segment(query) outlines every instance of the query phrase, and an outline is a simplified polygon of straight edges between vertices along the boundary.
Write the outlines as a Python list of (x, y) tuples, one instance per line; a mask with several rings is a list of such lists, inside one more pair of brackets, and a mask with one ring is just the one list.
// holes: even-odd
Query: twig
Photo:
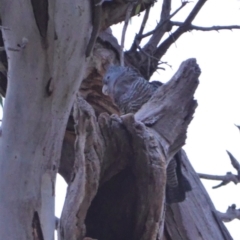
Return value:
[(221, 220), (225, 222), (229, 222), (235, 219), (239, 219), (240, 221), (240, 209), (236, 209), (236, 205), (234, 204), (232, 204), (232, 205), (228, 207), (227, 211), (224, 213), (217, 211), (216, 210), (217, 214)]
[(136, 47), (142, 52), (149, 58), (151, 58), (155, 60), (160, 61), (152, 55), (149, 54), (145, 51), (139, 46)]
[(218, 185), (214, 186), (211, 188), (215, 189), (228, 184), (228, 183), (233, 182), (234, 184), (238, 184), (240, 182), (237, 175), (232, 174), (231, 172), (227, 172), (226, 175), (218, 176), (220, 175), (213, 175), (198, 173), (199, 177), (205, 179), (212, 180), (223, 181)]
[[(158, 65), (165, 64), (169, 66), (170, 67), (172, 66), (170, 65), (166, 62), (159, 62), (159, 60), (152, 55), (151, 55), (144, 50), (139, 46), (137, 46), (137, 50), (138, 49), (145, 54), (148, 58), (148, 65), (147, 70), (149, 75), (150, 64), (151, 64), (150, 58), (151, 59), (152, 59), (156, 61), (158, 61)], [(164, 68), (160, 67), (156, 68), (158, 69), (165, 70)]]
[(239, 130), (240, 132), (240, 125), (236, 125), (235, 123), (235, 125)]
[(159, 61), (158, 65), (160, 65), (164, 64), (171, 68), (173, 67), (167, 62)]
[(215, 189), (228, 184), (228, 183), (233, 182), (234, 184), (238, 184), (240, 181), (240, 165), (236, 158), (228, 151), (226, 151), (231, 161), (232, 166), (236, 169), (238, 174), (237, 175), (230, 173), (232, 172), (227, 172), (226, 175), (220, 176), (214, 175), (202, 174), (200, 173), (198, 174), (200, 178), (212, 180), (214, 180), (223, 181), (218, 185), (213, 187), (213, 189)]
[(153, 34), (165, 24), (173, 17), (188, 3), (190, 2), (186, 1), (185, 1), (181, 3), (183, 4), (170, 15), (169, 16), (168, 18), (158, 24), (155, 29), (147, 33), (140, 36), (138, 37), (141, 39), (149, 36)]
[(177, 40), (182, 34), (189, 30), (189, 25), (190, 27), (191, 23), (197, 15), (207, 0), (199, 0), (187, 18), (184, 22), (182, 26), (181, 26), (170, 36), (159, 46), (155, 52), (155, 56), (159, 59), (164, 55), (173, 42)]
[(240, 165), (236, 158), (228, 151), (226, 151), (231, 161), (232, 166), (237, 170), (238, 174), (238, 178), (240, 181)]
[[(189, 32), (190, 31), (192, 30), (207, 31), (212, 31), (227, 30), (240, 29), (240, 26), (238, 25), (221, 26), (217, 26), (205, 27), (198, 26), (190, 24), (188, 27)], [(171, 21), (171, 24), (174, 26), (183, 26), (184, 22)]]
[(141, 36), (142, 36), (144, 29), (146, 25), (146, 23), (148, 19), (150, 11), (150, 7), (146, 9), (142, 22), (141, 27), (140, 25), (140, 29), (138, 33), (139, 34), (136, 34), (135, 38), (131, 47), (130, 51), (135, 51), (136, 49), (140, 44), (142, 38), (138, 37)]
[(131, 13), (133, 9), (135, 3), (133, 2), (131, 3), (129, 3), (129, 5), (127, 9), (126, 14), (125, 20), (122, 32), (121, 43), (121, 48), (122, 52), (121, 50), (120, 62), (121, 66), (124, 66), (124, 44), (126, 31), (128, 26), (129, 20), (131, 16)]

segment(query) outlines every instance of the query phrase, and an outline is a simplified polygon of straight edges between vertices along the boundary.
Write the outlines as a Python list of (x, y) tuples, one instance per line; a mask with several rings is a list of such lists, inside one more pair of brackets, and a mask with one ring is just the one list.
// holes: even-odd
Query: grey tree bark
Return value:
[[(0, 0), (0, 7), (1, 20), (3, 25), (2, 32), (5, 48), (8, 60), (8, 85), (4, 109), (4, 115), (0, 140), (0, 154), (1, 158), (0, 173), (0, 187), (1, 191), (0, 200), (0, 234), (2, 239), (10, 240), (17, 239), (53, 239), (55, 222), (54, 211), (55, 180), (58, 169), (62, 143), (66, 125), (75, 96), (76, 91), (79, 87), (84, 75), (86, 63), (84, 52), (87, 42), (86, 36), (90, 33), (91, 20), (90, 15), (90, 2), (85, 0), (67, 1), (63, 0), (57, 1), (26, 1)], [(86, 33), (79, 36), (79, 22), (81, 22), (82, 31)], [(82, 63), (79, 67), (78, 62)]]
[[(196, 104), (192, 97), (198, 84), (199, 68), (194, 59), (185, 61), (171, 81), (159, 89), (148, 103), (134, 115), (117, 116), (118, 110), (107, 97), (101, 94), (101, 79), (108, 65), (119, 63), (119, 46), (108, 30), (101, 34), (95, 46), (93, 57), (85, 59), (85, 51), (91, 32), (91, 5), (89, 1), (83, 0), (66, 1), (62, 0), (50, 1), (0, 0), (0, 11), (4, 46), (7, 56), (7, 81), (0, 79), (1, 91), (7, 88), (4, 110), (4, 116), (1, 128), (0, 143), (0, 237), (6, 239), (53, 239), (55, 226), (54, 207), (55, 181), (57, 171), (63, 176), (68, 184), (67, 196), (58, 228), (59, 238), (68, 240), (96, 238), (100, 240), (117, 239), (121, 240), (178, 239), (231, 239), (226, 229), (215, 213), (215, 208), (183, 152), (182, 155), (183, 169), (191, 183), (193, 188), (184, 203), (165, 206), (166, 164), (184, 144), (187, 128), (192, 118)], [(115, 0), (111, 3), (104, 3), (101, 30), (124, 19), (128, 2)], [(168, 29), (165, 25), (161, 33), (156, 34), (144, 53), (130, 51), (126, 56), (126, 64), (135, 65), (139, 56), (141, 60), (139, 71), (151, 74), (157, 62), (147, 65), (149, 52)], [(164, 1), (165, 10), (162, 15), (163, 21), (169, 20), (170, 7), (169, 1)], [(154, 1), (146, 0), (140, 7), (140, 12), (149, 7)], [(169, 40), (156, 53), (159, 59), (166, 50), (166, 44), (170, 44)], [(194, 17), (188, 18), (188, 26), (200, 9), (196, 8)], [(179, 30), (177, 37), (187, 30), (186, 26)], [(198, 6), (202, 6), (206, 1), (200, 0)], [(136, 14), (136, 5), (131, 15)]]

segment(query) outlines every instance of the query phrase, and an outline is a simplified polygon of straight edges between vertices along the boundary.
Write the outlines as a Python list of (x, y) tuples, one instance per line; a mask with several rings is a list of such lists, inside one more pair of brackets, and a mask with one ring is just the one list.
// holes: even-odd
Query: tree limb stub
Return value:
[(207, 174), (198, 173), (199, 177), (205, 179), (211, 180), (215, 180), (222, 181), (221, 183), (216, 186), (213, 187), (213, 189), (220, 188), (218, 187), (224, 186), (231, 182), (235, 183), (233, 184), (238, 184), (240, 181), (240, 165), (237, 159), (236, 159), (228, 150), (227, 153), (230, 159), (232, 166), (236, 169), (237, 173), (237, 175), (230, 173), (232, 172), (227, 172), (226, 175), (220, 175), (222, 176), (217, 175), (213, 175)]
[(142, 122), (147, 125), (152, 127), (161, 137), (162, 145), (165, 151), (165, 155), (172, 158), (175, 153), (184, 145), (186, 137), (186, 130), (192, 118), (192, 116), (197, 105), (196, 101), (193, 99), (193, 95), (198, 85), (198, 78), (200, 74), (200, 69), (195, 59), (188, 59), (182, 63), (177, 72), (170, 81), (159, 88), (158, 89), (153, 96), (135, 115), (135, 119)]
[(240, 221), (240, 209), (236, 209), (236, 205), (234, 204), (232, 204), (232, 205), (228, 207), (227, 211), (224, 213), (217, 211), (216, 212), (220, 219), (225, 222), (229, 222), (235, 219), (239, 219)]
[(198, 173), (199, 177), (203, 179), (213, 180), (222, 181), (221, 183), (217, 185), (212, 187), (214, 189), (218, 188), (222, 186), (224, 186), (231, 182), (235, 183), (233, 184), (238, 184), (240, 182), (237, 175), (232, 174), (231, 172), (227, 172), (226, 175), (220, 175), (222, 176), (217, 175), (213, 175)]

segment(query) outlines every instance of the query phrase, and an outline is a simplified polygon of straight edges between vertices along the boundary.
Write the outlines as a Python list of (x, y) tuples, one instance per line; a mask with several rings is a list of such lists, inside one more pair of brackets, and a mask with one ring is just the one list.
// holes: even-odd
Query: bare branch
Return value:
[(146, 23), (148, 19), (150, 11), (151, 8), (149, 7), (150, 8), (146, 9), (142, 22), (140, 29), (138, 34), (136, 34), (135, 38), (131, 47), (130, 51), (135, 51), (137, 47), (138, 47), (140, 43), (142, 38), (139, 38), (139, 36), (142, 36), (144, 29), (146, 25)]
[(210, 175), (206, 174), (198, 173), (199, 177), (205, 179), (212, 180), (223, 181), (218, 185), (214, 186), (213, 189), (215, 189), (228, 184), (228, 183), (233, 182), (234, 184), (238, 184), (240, 181), (240, 165), (239, 163), (230, 152), (227, 151), (227, 153), (230, 158), (232, 166), (237, 170), (238, 174), (239, 175), (232, 174), (231, 172), (227, 172), (226, 175), (219, 176), (217, 175)]
[(139, 35), (139, 39), (140, 37), (141, 39), (149, 36), (153, 34), (158, 30), (165, 24), (173, 17), (188, 3), (190, 2), (186, 1), (181, 3), (183, 4), (170, 15), (169, 16), (169, 17), (162, 22), (161, 22), (157, 25), (155, 29), (145, 34), (141, 35)]
[(239, 219), (240, 221), (240, 209), (236, 209), (236, 205), (234, 204), (232, 204), (232, 205), (228, 207), (227, 211), (224, 213), (217, 211), (216, 210), (217, 214), (221, 220), (225, 222), (229, 222), (235, 219)]
[(228, 151), (226, 151), (230, 158), (232, 166), (237, 170), (238, 174), (238, 179), (240, 179), (240, 165), (236, 158)]
[(197, 15), (207, 0), (199, 0), (187, 18), (181, 26), (172, 34), (159, 46), (154, 55), (159, 59), (165, 54), (167, 50), (171, 45), (173, 43), (184, 33), (189, 30), (189, 25), (190, 27), (191, 23)]
[[(217, 26), (205, 27), (198, 26), (190, 24), (188, 27), (189, 32), (190, 31), (193, 30), (208, 31), (212, 31), (227, 30), (240, 29), (240, 26), (238, 25), (221, 26)], [(185, 23), (183, 22), (171, 21), (171, 24), (174, 26), (179, 26), (179, 27), (183, 25)]]
[(205, 179), (212, 180), (223, 181), (218, 185), (213, 187), (213, 189), (215, 189), (228, 184), (228, 183), (233, 182), (234, 184), (238, 184), (240, 182), (237, 175), (232, 174), (231, 172), (227, 172), (226, 175), (219, 176), (217, 175), (210, 175), (206, 174), (198, 173), (199, 177)]
[[(140, 73), (148, 80), (154, 71), (155, 72), (158, 67), (158, 62), (166, 52), (171, 45), (184, 33), (187, 31), (192, 22), (207, 0), (199, 0), (193, 8), (191, 12), (186, 19), (183, 25), (181, 26), (172, 34), (158, 46), (159, 43), (165, 33), (170, 31), (172, 26), (169, 20), (170, 17), (175, 14), (175, 12), (170, 16), (171, 5), (171, 1), (164, 1), (163, 4), (160, 24), (164, 23), (157, 31), (155, 31), (151, 38), (148, 42), (143, 48), (143, 50), (152, 56), (153, 55), (157, 60), (156, 61), (152, 58), (147, 57), (147, 56), (135, 51), (134, 53), (130, 51), (126, 53), (126, 57), (128, 61), (130, 61), (132, 65), (139, 69)], [(187, 3), (183, 3), (183, 5)], [(165, 24), (164, 22), (167, 20)]]
[[(170, 15), (171, 7), (171, 0), (164, 0), (162, 6), (161, 18), (159, 23), (156, 28), (158, 28), (158, 31), (155, 31), (148, 42), (144, 47), (144, 50), (147, 52), (152, 53), (155, 49), (165, 33), (166, 32), (168, 31), (168, 24)], [(159, 29), (158, 26), (158, 25), (160, 25)], [(150, 33), (149, 35), (151, 35)]]
[(235, 125), (240, 131), (240, 125), (236, 125), (235, 123)]
[[(134, 2), (139, 2), (134, 0), (126, 1), (121, 1), (117, 0), (115, 1), (107, 2), (109, 1), (104, 2), (102, 6), (103, 8), (102, 21), (102, 25), (101, 30), (105, 30), (106, 29), (112, 25), (120, 22), (125, 20), (126, 12), (129, 3)], [(135, 6), (133, 11), (131, 12), (131, 16), (138, 15), (139, 13), (144, 11), (151, 6), (157, 1), (153, 0), (144, 0), (144, 4), (140, 4), (140, 8), (139, 9), (139, 4)]]
[(129, 20), (131, 16), (132, 11), (135, 4), (134, 2), (130, 3), (129, 4), (129, 5), (127, 9), (126, 14), (125, 20), (122, 32), (121, 43), (121, 50), (122, 48), (120, 59), (120, 65), (123, 66), (124, 66), (124, 44), (126, 31), (128, 26)]

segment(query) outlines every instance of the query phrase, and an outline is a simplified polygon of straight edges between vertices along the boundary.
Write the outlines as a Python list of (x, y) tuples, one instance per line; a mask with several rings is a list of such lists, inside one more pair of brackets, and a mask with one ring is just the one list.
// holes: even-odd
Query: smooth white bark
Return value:
[[(48, 22), (47, 41), (48, 45), (44, 47), (35, 19), (30, 1), (22, 0), (17, 1), (9, 0), (0, 0), (2, 25), (10, 29), (2, 31), (8, 59), (8, 86), (2, 125), (2, 134), (0, 138), (0, 233), (1, 239), (9, 240), (18, 239), (33, 239), (33, 235), (40, 237), (41, 230), (44, 239), (54, 239), (54, 195), (55, 179), (58, 167), (63, 137), (67, 120), (75, 97), (75, 93), (83, 77), (86, 62), (84, 53), (88, 38), (91, 20), (90, 16), (89, 1), (85, 0), (75, 0), (70, 2), (66, 0), (48, 1)], [(35, 222), (37, 214), (40, 220), (39, 229)]]

